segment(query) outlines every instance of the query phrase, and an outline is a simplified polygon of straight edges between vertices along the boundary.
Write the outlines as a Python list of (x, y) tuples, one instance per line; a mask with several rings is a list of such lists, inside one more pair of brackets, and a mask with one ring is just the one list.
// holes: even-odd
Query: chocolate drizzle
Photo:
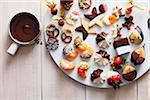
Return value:
[(100, 77), (100, 76), (103, 71), (104, 70), (98, 69), (96, 71), (95, 69), (91, 75), (91, 81), (93, 81), (97, 78)]
[(110, 60), (110, 56), (107, 52), (103, 50), (99, 50), (97, 53), (101, 55), (102, 57), (107, 59)]
[(108, 34), (104, 32), (101, 32), (101, 33), (97, 35), (96, 40), (96, 44), (97, 44), (102, 41), (106, 39), (105, 38)]

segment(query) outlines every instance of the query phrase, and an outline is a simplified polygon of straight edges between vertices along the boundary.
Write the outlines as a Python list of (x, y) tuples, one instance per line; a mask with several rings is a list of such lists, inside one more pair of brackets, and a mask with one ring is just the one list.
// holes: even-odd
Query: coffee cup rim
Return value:
[[(19, 44), (23, 45), (27, 45), (32, 43), (39, 37), (40, 33), (40, 23), (36, 16), (29, 12), (20, 12), (16, 14), (15, 14), (11, 19), (9, 23), (9, 35), (13, 41)], [(24, 14), (23, 13), (29, 14), (33, 16), (33, 18), (34, 16), (37, 21), (39, 25), (39, 32), (32, 40), (27, 42), (23, 42), (18, 40), (13, 37), (11, 32), (10, 29), (11, 25), (10, 25), (12, 20), (13, 20), (14, 17), (20, 14)]]

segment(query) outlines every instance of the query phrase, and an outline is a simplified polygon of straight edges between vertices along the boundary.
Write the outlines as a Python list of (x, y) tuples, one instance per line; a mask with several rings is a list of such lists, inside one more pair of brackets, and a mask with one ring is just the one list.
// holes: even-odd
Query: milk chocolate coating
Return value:
[(135, 79), (137, 75), (137, 71), (135, 70), (133, 71), (132, 71), (128, 73), (122, 75), (125, 80), (130, 81), (134, 80)]
[(141, 57), (139, 57), (139, 54), (134, 51), (131, 55), (131, 60), (135, 65), (142, 64), (144, 62), (145, 58)]

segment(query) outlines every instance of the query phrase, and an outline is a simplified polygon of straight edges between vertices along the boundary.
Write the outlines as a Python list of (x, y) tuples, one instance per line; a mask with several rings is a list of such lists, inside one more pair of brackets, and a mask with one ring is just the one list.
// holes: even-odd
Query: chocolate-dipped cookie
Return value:
[(143, 45), (143, 46), (133, 51), (131, 55), (131, 63), (132, 61), (135, 65), (142, 64), (145, 60), (145, 50), (144, 46), (146, 45)]
[(95, 54), (94, 58), (94, 62), (99, 66), (105, 66), (109, 64), (110, 56), (106, 51), (100, 50)]
[(105, 49), (109, 47), (112, 41), (112, 39), (108, 33), (102, 32), (98, 34), (96, 38), (96, 44), (97, 44), (99, 48)]
[(134, 80), (136, 78), (137, 74), (137, 73), (136, 69), (132, 66), (126, 66), (123, 71), (123, 74), (122, 75), (125, 80), (130, 81)]

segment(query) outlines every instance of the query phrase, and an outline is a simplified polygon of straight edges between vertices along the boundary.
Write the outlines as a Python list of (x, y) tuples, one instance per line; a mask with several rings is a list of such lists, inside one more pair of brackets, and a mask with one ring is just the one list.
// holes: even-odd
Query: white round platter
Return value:
[[(104, 84), (100, 85), (93, 84), (90, 79), (90, 75), (93, 71), (94, 70), (98, 69), (102, 69), (105, 71), (111, 70), (112, 69), (108, 66), (102, 67), (97, 66), (94, 62), (93, 59), (93, 57), (88, 61), (90, 64), (90, 69), (89, 67), (87, 74), (88, 72), (87, 78), (85, 79), (80, 78), (77, 73), (77, 67), (72, 71), (66, 71), (62, 69), (59, 65), (61, 59), (64, 59), (62, 52), (63, 48), (68, 44), (63, 43), (59, 35), (58, 40), (59, 38), (59, 47), (57, 50), (53, 51), (49, 51), (50, 54), (57, 66), (67, 75), (74, 80), (84, 85), (99, 88), (112, 88), (105, 82)], [(136, 80), (146, 73), (149, 69), (150, 68), (149, 61), (149, 54), (150, 48), (149, 50), (150, 40), (149, 38), (150, 34), (150, 30), (148, 29), (147, 20), (150, 15), (149, 15), (147, 11), (142, 11), (138, 9), (135, 8), (132, 14), (130, 14), (134, 17), (134, 21), (135, 25), (131, 30), (135, 28), (136, 25), (139, 25), (141, 28), (144, 34), (144, 40), (142, 44), (140, 45), (135, 45), (131, 44), (132, 50), (132, 51), (139, 47), (143, 44), (145, 43), (145, 47), (146, 57), (144, 63), (140, 65), (135, 67), (137, 69), (137, 73), (138, 73), (136, 78), (134, 81)], [(80, 10), (80, 8), (78, 6), (78, 2), (75, 0), (74, 1), (74, 3), (70, 10), (69, 9), (68, 15), (70, 15), (70, 13), (74, 11), (78, 11), (80, 13), (80, 17), (85, 17), (82, 14), (91, 13), (92, 7), (96, 7), (98, 12), (99, 12), (98, 8), (101, 3), (105, 2), (108, 6), (108, 10), (106, 14), (111, 14), (114, 6), (117, 5), (120, 7), (124, 8), (128, 5), (127, 1), (117, 2), (119, 1), (103, 1), (103, 2), (100, 0), (92, 0), (92, 6), (87, 10)], [(66, 23), (65, 26), (61, 27), (56, 22), (52, 22), (51, 17), (52, 19), (52, 15), (50, 13), (49, 9), (47, 8), (48, 11), (47, 12), (45, 15), (44, 23), (44, 27), (45, 29), (48, 24), (55, 24), (56, 26), (60, 31), (61, 33), (61, 29), (63, 29), (69, 27)], [(91, 35), (90, 33), (85, 41), (85, 43), (86, 43), (94, 48), (95, 53), (96, 52), (100, 50), (97, 46), (95, 42), (96, 35)], [(103, 31), (104, 31), (112, 35), (112, 31), (111, 30), (113, 26), (100, 28), (99, 27), (95, 26), (94, 27), (98, 34), (99, 33)], [(110, 54), (110, 58), (111, 58), (117, 55), (114, 49), (112, 43), (111, 46), (107, 49), (105, 50)], [(122, 28), (124, 29), (120, 32), (123, 34), (123, 37), (128, 37), (129, 33), (129, 32), (126, 28)], [(145, 7), (143, 8), (148, 8), (148, 3), (146, 2), (140, 2), (140, 1), (136, 3), (141, 5), (139, 6)], [(78, 36), (82, 37), (82, 33), (76, 32), (74, 30), (73, 35), (73, 40), (74, 40), (75, 37)], [(79, 18), (74, 27), (73, 26), (73, 30), (78, 26), (80, 26), (81, 25), (80, 20), (80, 18)], [(129, 62), (129, 66), (130, 65), (136, 66), (130, 62), (130, 53), (127, 57), (127, 61)], [(120, 85), (122, 86), (133, 82), (133, 81), (129, 82), (125, 80), (122, 81), (124, 82)], [(82, 61), (79, 56), (73, 61), (77, 62), (77, 64)], [(121, 26), (124, 21), (124, 17), (117, 22)], [(45, 32), (44, 31), (45, 37), (45, 41), (49, 40)], [(55, 0), (57, 1), (57, 8), (60, 7), (59, 0)], [(73, 41), (70, 44), (71, 45), (73, 46)], [(84, 19), (88, 21), (86, 18), (84, 18)]]

